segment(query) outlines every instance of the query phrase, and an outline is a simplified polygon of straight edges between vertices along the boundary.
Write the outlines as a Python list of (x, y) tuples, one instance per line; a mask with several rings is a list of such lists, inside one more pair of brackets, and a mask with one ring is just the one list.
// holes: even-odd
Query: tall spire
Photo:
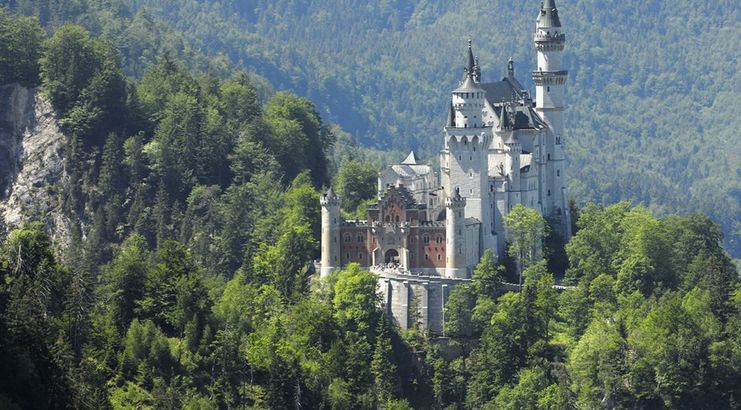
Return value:
[(466, 71), (467, 75), (472, 76), (474, 75), (475, 60), (474, 57), (472, 50), (472, 41), (469, 37), (468, 44), (468, 58), (466, 67)]
[(554, 0), (543, 0), (541, 7), (540, 13), (537, 20), (537, 26), (541, 28), (560, 28), (561, 26), (560, 20), (558, 15), (558, 11)]

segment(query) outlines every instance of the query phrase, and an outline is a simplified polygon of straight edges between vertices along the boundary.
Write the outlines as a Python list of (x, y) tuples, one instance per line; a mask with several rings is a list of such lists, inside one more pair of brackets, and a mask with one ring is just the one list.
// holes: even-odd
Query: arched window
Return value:
[(441, 254), (437, 254), (437, 260), (440, 261), (442, 260), (442, 256)]
[(423, 242), (426, 244), (430, 243), (429, 242), (429, 236), (425, 235), (423, 238)]
[(345, 242), (351, 242), (351, 237), (350, 235), (346, 235), (345, 238)]

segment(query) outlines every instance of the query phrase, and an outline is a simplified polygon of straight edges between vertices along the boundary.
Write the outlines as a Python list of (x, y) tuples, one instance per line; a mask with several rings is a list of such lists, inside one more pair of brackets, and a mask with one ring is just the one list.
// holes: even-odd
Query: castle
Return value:
[(322, 196), (321, 275), (325, 275), (354, 262), (378, 273), (381, 279), (379, 285), (386, 307), (402, 328), (410, 327), (415, 316), (424, 328), (436, 333), (441, 332), (444, 319), (443, 307), (449, 291), (458, 284), (470, 280), (472, 272), (484, 251), (489, 248), (498, 256), (504, 255), (506, 238), (504, 217), (517, 203), (532, 208), (555, 221), (563, 236), (570, 237), (570, 225), (565, 185), (564, 128), (564, 89), (568, 73), (560, 67), (565, 38), (554, 0), (544, 0), (537, 19), (534, 40), (538, 63), (532, 75), (535, 86), (534, 99), (515, 77), (514, 65), (510, 58), (506, 77), (496, 82), (482, 82), (480, 66), (469, 43), (463, 78), (452, 92), (447, 120), (442, 130), (443, 142), (439, 174), (430, 165), (422, 164), (413, 152), (400, 164), (392, 166), (378, 174), (378, 203), (369, 207), (366, 221), (343, 221), (340, 216), (340, 198), (330, 190)]

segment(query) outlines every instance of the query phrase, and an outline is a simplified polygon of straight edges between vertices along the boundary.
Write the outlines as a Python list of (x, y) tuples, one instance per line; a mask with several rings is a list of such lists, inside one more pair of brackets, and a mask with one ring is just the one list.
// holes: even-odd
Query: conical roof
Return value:
[(541, 28), (561, 28), (561, 23), (559, 17), (557, 8), (554, 0), (544, 0), (542, 3), (540, 13), (537, 20), (537, 26)]
[(472, 75), (467, 74), (465, 79), (463, 81), (459, 86), (459, 87), (454, 90), (454, 92), (473, 92), (482, 90), (480, 86), (473, 80)]
[(404, 165), (417, 165), (418, 161), (418, 159), (414, 151), (411, 151), (407, 157), (401, 164)]

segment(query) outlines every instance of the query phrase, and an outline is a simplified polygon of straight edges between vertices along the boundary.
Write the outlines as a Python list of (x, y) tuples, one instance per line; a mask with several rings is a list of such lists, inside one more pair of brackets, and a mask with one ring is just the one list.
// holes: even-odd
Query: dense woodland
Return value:
[[(346, 134), (328, 123), (312, 101), (288, 92), (274, 92), (264, 79), (223, 66), (223, 72), (195, 63), (200, 57), (161, 46), (149, 48), (151, 59), (129, 64), (130, 51), (106, 35), (75, 25), (54, 23), (73, 18), (104, 16), (53, 2), (35, 10), (42, 20), (0, 10), (0, 84), (17, 82), (36, 88), (53, 102), (66, 136), (68, 184), (60, 184), (63, 210), (75, 224), (69, 249), (52, 242), (42, 223), (31, 223), (0, 238), (0, 408), (334, 408), (484, 408), (509, 409), (640, 408), (735, 409), (741, 406), (741, 294), (738, 275), (722, 244), (721, 229), (703, 214), (654, 216), (649, 209), (623, 202), (574, 208), (576, 234), (565, 247), (549, 235), (546, 221), (526, 209), (517, 209), (506, 222), (513, 232), (510, 263), (500, 267), (488, 253), (475, 270), (473, 283), (455, 289), (446, 306), (445, 339), (414, 328), (401, 332), (379, 306), (375, 276), (353, 265), (323, 281), (313, 275), (313, 260), (318, 256), (319, 191), (332, 184), (346, 199), (344, 212), (357, 215), (374, 195), (375, 154), (354, 147)], [(524, 286), (520, 292), (501, 292), (500, 280), (516, 281), (521, 267)], [(574, 287), (558, 292), (553, 286), (556, 278)], [(13, 2), (14, 8), (39, 4)]]
[[(261, 92), (265, 88), (289, 89), (313, 101), (322, 117), (341, 126), (365, 146), (406, 151), (418, 149), (423, 158), (434, 161), (441, 144), (440, 131), (447, 114), (446, 103), (463, 67), (466, 41), (470, 37), (481, 60), (484, 82), (503, 78), (508, 58), (514, 57), (517, 77), (532, 90), (530, 75), (536, 61), (531, 37), (540, 1), (474, 0), (443, 2), (424, 0), (244, 0), (172, 1), (140, 0), (0, 0), (24, 14), (40, 16), (43, 25), (56, 26), (72, 21), (111, 41), (120, 50), (125, 74), (139, 77), (167, 51), (180, 57), (190, 68), (227, 77), (235, 65), (267, 79), (254, 82)], [(697, 1), (629, 0), (610, 2), (595, 0), (556, 0), (567, 37), (563, 68), (569, 70), (565, 147), (570, 166), (567, 174), (569, 193), (581, 207), (590, 200), (604, 205), (624, 200), (642, 204), (657, 214), (704, 212), (721, 225), (727, 248), (735, 258), (741, 258), (741, 185), (739, 178), (741, 147), (737, 142), (741, 119), (735, 112), (741, 80), (736, 56), (741, 55), (741, 3), (734, 0)]]

